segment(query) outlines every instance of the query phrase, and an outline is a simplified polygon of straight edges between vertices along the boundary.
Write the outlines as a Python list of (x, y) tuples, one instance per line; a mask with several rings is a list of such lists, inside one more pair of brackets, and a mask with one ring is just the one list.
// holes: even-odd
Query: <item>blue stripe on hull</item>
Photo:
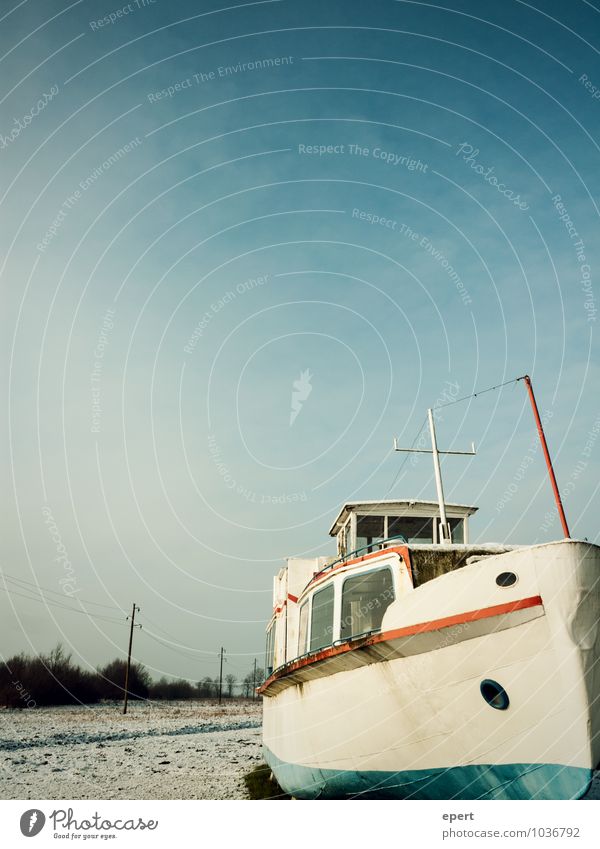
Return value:
[(442, 769), (401, 771), (400, 772), (335, 770), (286, 763), (279, 759), (264, 745), (264, 756), (283, 790), (297, 798), (306, 799), (339, 799), (356, 797), (433, 800), (466, 799), (543, 799), (547, 800), (578, 799), (586, 793), (592, 780), (592, 769), (550, 764), (472, 765)]

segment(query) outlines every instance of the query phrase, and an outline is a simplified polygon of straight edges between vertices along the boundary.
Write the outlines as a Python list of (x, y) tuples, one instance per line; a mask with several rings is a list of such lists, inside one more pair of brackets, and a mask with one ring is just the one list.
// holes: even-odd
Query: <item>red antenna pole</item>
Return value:
[(526, 385), (537, 427), (538, 433), (546, 462), (551, 483), (557, 507), (565, 538), (570, 538), (570, 534), (558, 487), (551, 460), (544, 432), (532, 386), (531, 379), (527, 374), (518, 380), (524, 380)]

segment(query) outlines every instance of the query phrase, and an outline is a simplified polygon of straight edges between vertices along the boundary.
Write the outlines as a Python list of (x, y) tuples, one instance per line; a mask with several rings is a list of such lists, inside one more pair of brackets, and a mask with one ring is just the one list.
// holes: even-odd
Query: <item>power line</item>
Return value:
[[(25, 584), (32, 587), (41, 592), (41, 590), (64, 598), (64, 594), (30, 581), (10, 575), (4, 572), (0, 572), (0, 576), (5, 580), (19, 584)], [(101, 607), (114, 610), (118, 610), (124, 613), (124, 610), (114, 605), (109, 605), (96, 602), (89, 600), (76, 598), (78, 602)]]
[[(213, 653), (208, 651), (194, 648), (175, 641), (172, 645), (146, 629), (142, 632), (161, 645), (173, 651), (183, 657), (194, 660), (201, 660), (213, 663), (219, 662), (212, 657)], [(57, 602), (53, 599), (45, 599), (40, 589), (40, 597), (20, 593), (8, 587), (0, 587), (4, 591), (11, 595), (19, 596), (34, 601), (40, 602), (45, 604), (78, 613), (84, 613), (90, 617), (106, 621), (119, 622), (123, 622), (123, 620), (94, 613)], [(170, 636), (172, 636), (146, 616), (144, 617), (147, 621)], [(196, 652), (210, 656), (205, 658), (199, 658), (191, 652)], [(178, 649), (172, 648), (174, 644), (188, 652), (183, 652)], [(0, 573), (0, 577), (7, 579), (6, 573)], [(24, 590), (27, 588), (19, 587)], [(49, 589), (48, 592), (54, 592)]]
[(206, 662), (215, 663), (219, 661), (212, 657), (201, 658), (190, 653), (196, 650), (190, 647), (190, 652), (181, 651), (180, 649), (173, 648), (173, 646), (162, 640), (156, 635), (144, 628), (141, 633), (149, 637), (162, 646), (179, 655), (179, 656), (199, 662), (206, 663)]
[[(175, 637), (149, 618), (148, 616), (144, 615), (147, 622), (157, 628), (172, 639), (170, 640), (159, 639), (158, 635), (152, 635), (157, 640), (168, 647), (172, 646), (177, 646), (183, 649), (200, 654), (205, 654), (212, 657), (206, 657), (207, 661), (212, 659), (213, 652), (200, 649), (195, 649), (191, 646), (181, 643)], [(146, 630), (145, 633), (150, 635), (152, 633)]]
[[(219, 663), (219, 658), (212, 657), (213, 652), (207, 652), (206, 650), (198, 649), (176, 642), (165, 641), (157, 635), (153, 633), (146, 628), (143, 628), (142, 633), (157, 643), (183, 658), (204, 664), (209, 663)], [(227, 657), (223, 660), (240, 675), (245, 673)], [(146, 620), (158, 627), (156, 623), (152, 623), (146, 615)], [(180, 647), (181, 648), (174, 648), (174, 644)], [(197, 656), (203, 654), (208, 656)]]
[(110, 617), (99, 614), (93, 614), (86, 610), (75, 608), (50, 600), (40, 597), (33, 596), (18, 592), (8, 587), (0, 587), (0, 590), (4, 591), (10, 596), (17, 596), (49, 606), (60, 608), (72, 612), (84, 614), (90, 618), (113, 622), (118, 622), (124, 625), (124, 621), (115, 617)]
[[(181, 646), (183, 648), (188, 648), (192, 651), (196, 651), (201, 652), (206, 650), (197, 650), (182, 643), (178, 642), (177, 638), (161, 626), (152, 620), (146, 615), (144, 613), (145, 620), (159, 630), (173, 641), (173, 644)], [(212, 652), (205, 651), (206, 654), (212, 654)]]
[[(164, 634), (171, 639), (167, 639), (164, 637), (153, 634), (145, 628), (144, 633), (151, 636), (156, 640), (166, 647), (170, 648), (176, 646), (184, 650), (196, 653), (200, 655), (205, 655), (205, 657), (197, 657), (189, 655), (195, 659), (210, 662), (219, 662), (212, 658), (213, 652), (208, 650), (201, 649), (197, 649), (181, 642), (176, 637), (150, 618), (145, 614), (141, 614), (142, 619), (159, 630)], [(230, 657), (244, 657), (248, 655), (254, 656), (252, 652), (238, 653), (233, 652), (228, 657), (227, 662), (236, 668), (234, 664), (231, 663)]]

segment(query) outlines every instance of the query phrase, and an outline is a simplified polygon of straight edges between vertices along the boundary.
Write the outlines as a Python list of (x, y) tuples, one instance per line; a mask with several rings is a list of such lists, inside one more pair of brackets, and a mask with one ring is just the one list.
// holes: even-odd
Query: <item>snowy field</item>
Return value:
[[(261, 702), (224, 702), (222, 706), (207, 701), (148, 703), (131, 702), (126, 716), (122, 716), (120, 704), (85, 707), (42, 708), (19, 711), (0, 710), (0, 799), (247, 799), (243, 776), (261, 761)], [(599, 773), (587, 798), (600, 799), (600, 777)]]
[(224, 702), (222, 706), (209, 701), (189, 701), (146, 704), (131, 701), (124, 717), (120, 705), (41, 708), (20, 711), (0, 710), (0, 799), (247, 799), (243, 776), (260, 762), (261, 704), (257, 702)]

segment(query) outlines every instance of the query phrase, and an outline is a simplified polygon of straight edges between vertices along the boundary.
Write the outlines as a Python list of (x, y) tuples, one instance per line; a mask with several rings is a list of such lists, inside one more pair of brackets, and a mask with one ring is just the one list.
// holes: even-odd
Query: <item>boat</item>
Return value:
[[(543, 544), (515, 545), (470, 542), (469, 521), (478, 508), (444, 501), (434, 423), (429, 411), (438, 500), (353, 501), (344, 504), (328, 532), (338, 542), (335, 558), (289, 558), (274, 579), (274, 610), (267, 628), (266, 679), (259, 691), (263, 698), (263, 754), (282, 790), (298, 799), (392, 798), (399, 799), (577, 799), (587, 792), (600, 759), (600, 546), (570, 537), (557, 486), (555, 492), (566, 537)], [(556, 483), (539, 419), (538, 426), (554, 489)]]

